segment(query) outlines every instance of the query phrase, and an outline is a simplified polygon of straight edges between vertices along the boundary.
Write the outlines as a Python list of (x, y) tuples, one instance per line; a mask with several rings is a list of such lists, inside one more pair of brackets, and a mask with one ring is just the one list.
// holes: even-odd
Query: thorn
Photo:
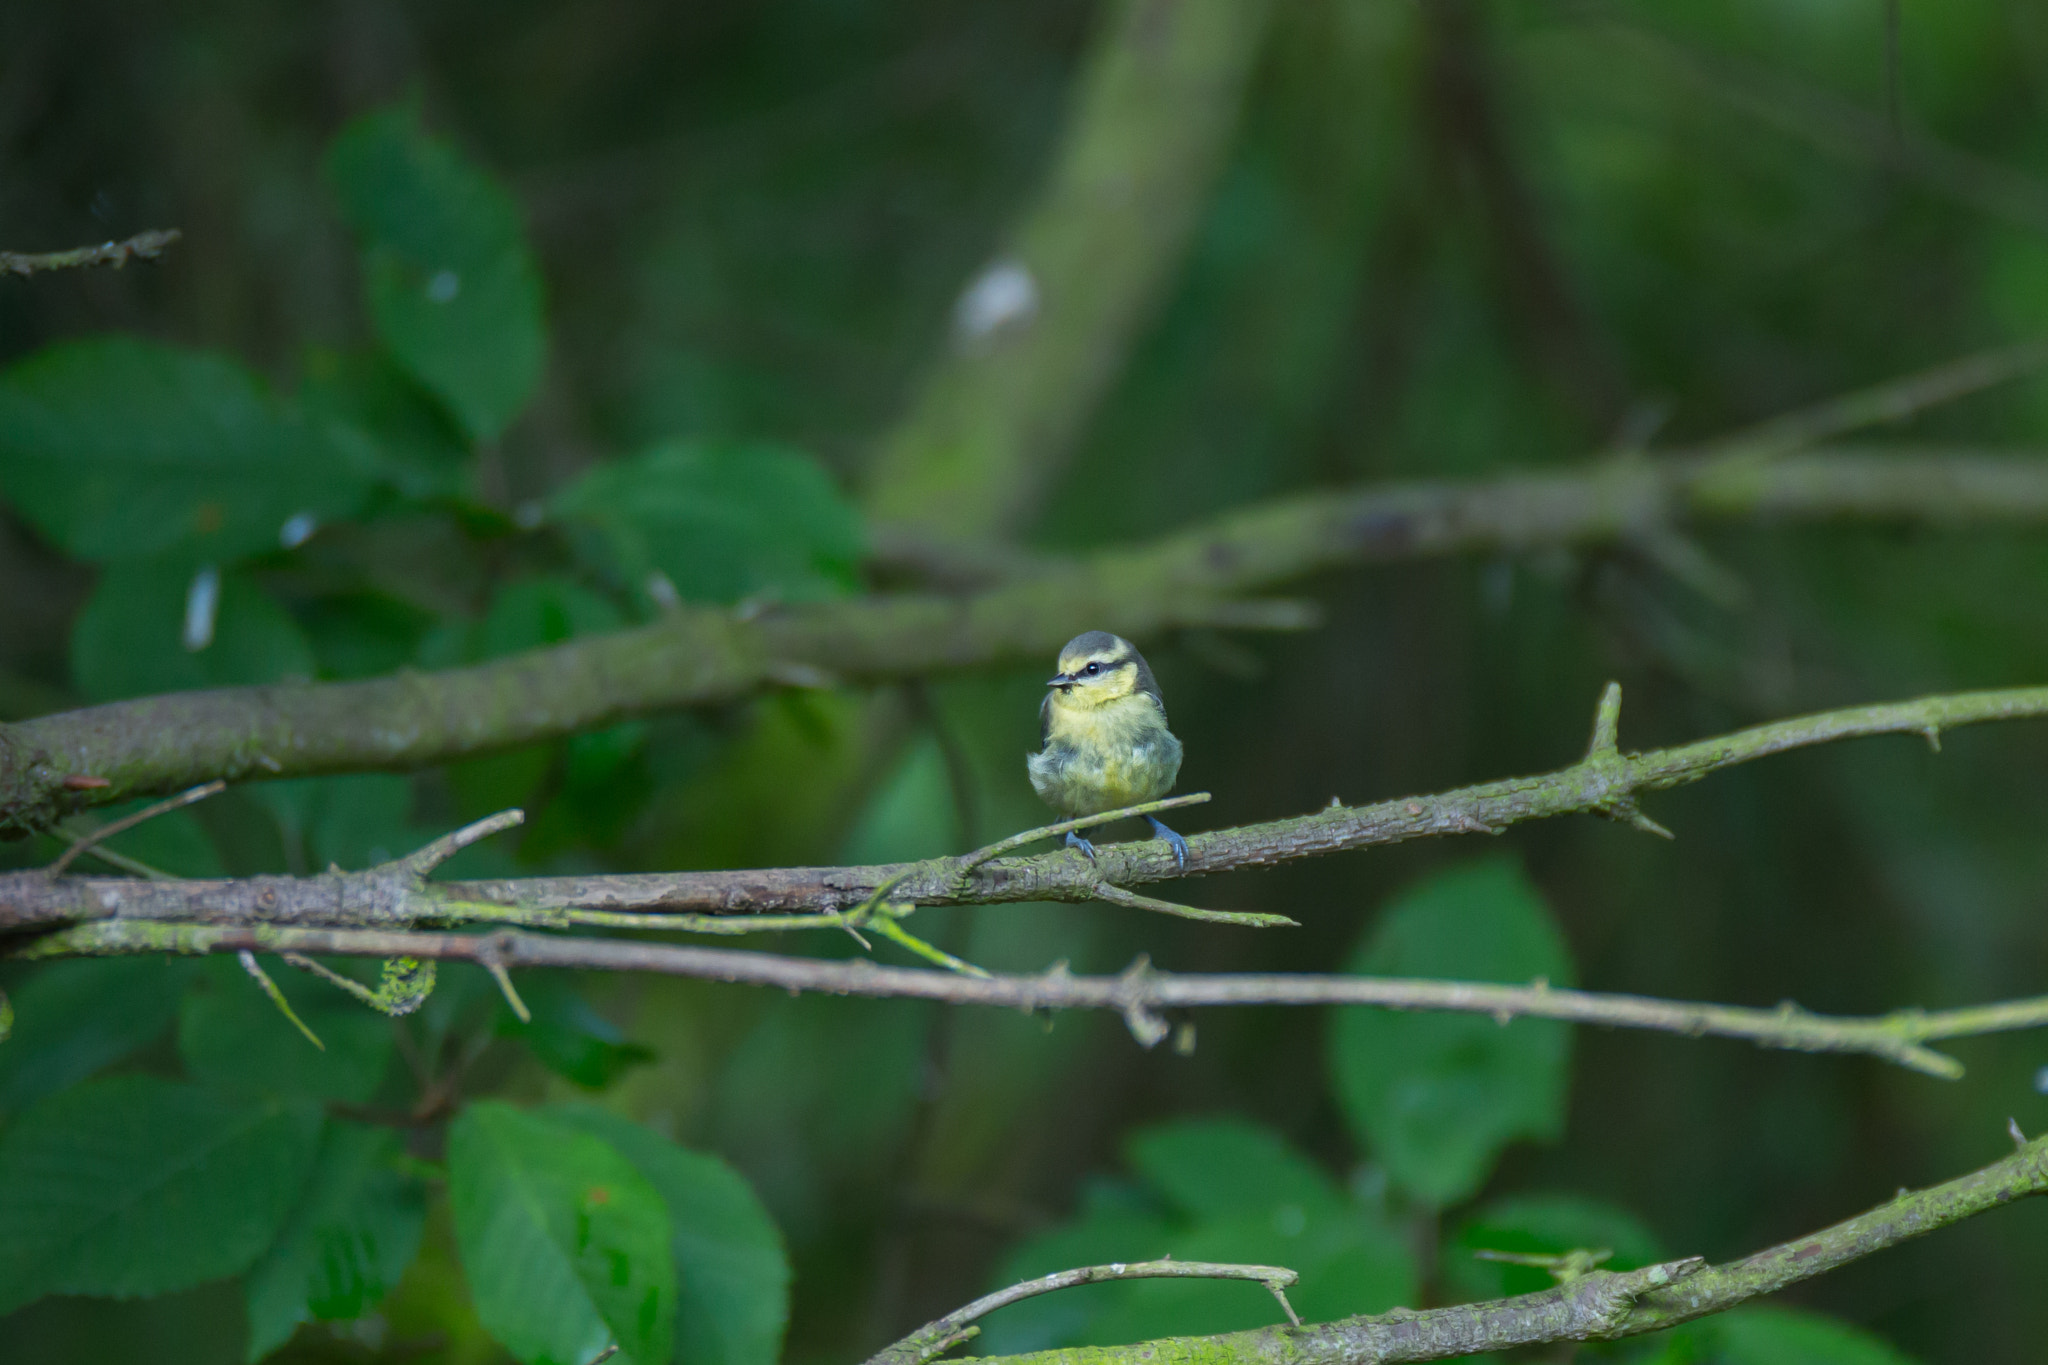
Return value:
[(1192, 1021), (1184, 1021), (1179, 1024), (1174, 1033), (1173, 1048), (1176, 1054), (1184, 1057), (1195, 1054), (1197, 1041), (1196, 1028)]
[(1143, 1004), (1130, 1004), (1123, 1012), (1125, 1023), (1135, 1039), (1143, 1048), (1150, 1050), (1166, 1037), (1170, 1029), (1166, 1021)]
[(2027, 1144), (2028, 1140), (2023, 1131), (2017, 1123), (2016, 1118), (2009, 1117), (2008, 1121), (2007, 1132), (2014, 1142), (2016, 1147), (2023, 1149)]
[(1932, 752), (1938, 754), (1942, 751), (1939, 725), (1930, 724), (1921, 731)]
[(1609, 681), (1597, 706), (1593, 730), (1585, 761), (1592, 762), (1611, 757), (1618, 758), (1618, 721), (1622, 698), (1620, 683)]
[(1291, 1305), (1281, 1285), (1273, 1281), (1266, 1281), (1266, 1286), (1280, 1304), (1293, 1327), (1299, 1328), (1303, 1325), (1301, 1319)]
[(1669, 840), (1675, 840), (1675, 834), (1643, 812), (1633, 797), (1625, 796), (1612, 801), (1601, 813), (1620, 823), (1624, 823), (1637, 830)]
[(531, 1012), (517, 992), (503, 963), (494, 958), (485, 965), (504, 996), (508, 1005), (522, 1024), (530, 1024), (532, 1019)]

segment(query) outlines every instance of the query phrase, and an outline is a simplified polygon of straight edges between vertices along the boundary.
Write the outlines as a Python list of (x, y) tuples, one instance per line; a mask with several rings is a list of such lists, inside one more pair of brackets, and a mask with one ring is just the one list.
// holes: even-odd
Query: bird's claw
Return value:
[(1065, 837), (1065, 841), (1068, 846), (1078, 848), (1086, 857), (1092, 861), (1096, 859), (1096, 853), (1092, 842), (1076, 831), (1069, 830)]
[(1174, 853), (1177, 867), (1184, 870), (1186, 866), (1188, 851), (1187, 844), (1183, 837), (1152, 816), (1144, 816), (1157, 836), (1168, 842)]

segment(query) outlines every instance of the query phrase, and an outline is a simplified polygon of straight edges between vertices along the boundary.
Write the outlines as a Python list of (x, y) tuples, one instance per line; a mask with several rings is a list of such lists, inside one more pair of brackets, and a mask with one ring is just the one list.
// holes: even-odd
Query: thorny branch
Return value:
[[(1652, 829), (1639, 804), (1642, 796), (1699, 780), (1725, 767), (1816, 744), (1879, 734), (1912, 734), (1934, 741), (1946, 730), (1983, 722), (2048, 717), (2048, 686), (1960, 693), (1830, 711), (1774, 722), (1671, 748), (1624, 754), (1618, 744), (1620, 688), (1610, 684), (1597, 709), (1592, 744), (1579, 762), (1553, 772), (1355, 806), (1333, 805), (1304, 816), (1189, 835), (1185, 870), (1160, 840), (1101, 845), (1093, 862), (1068, 849), (1028, 857), (994, 856), (1001, 845), (959, 858), (867, 866), (547, 877), (435, 884), (435, 902), (396, 900), (388, 870), (142, 884), (119, 878), (50, 878), (39, 872), (0, 873), (0, 932), (112, 918), (385, 927), (418, 921), (488, 920), (560, 927), (574, 925), (703, 930), (706, 922), (649, 919), (648, 912), (713, 916), (834, 913), (860, 906), (886, 885), (891, 901), (924, 906), (1097, 899), (1102, 891), (1438, 836), (1497, 832), (1528, 820), (1591, 812)], [(1190, 800), (1172, 797), (1159, 810)]]
[[(0, 876), (0, 931), (16, 930), (14, 955), (24, 958), (149, 953), (261, 952), (473, 961), (500, 977), (511, 967), (562, 967), (647, 972), (848, 995), (903, 997), (1033, 1009), (1113, 1008), (1147, 1047), (1169, 1032), (1161, 1010), (1226, 1005), (1357, 1005), (1470, 1012), (1738, 1038), (1785, 1049), (1867, 1053), (1935, 1076), (1958, 1077), (1961, 1064), (1924, 1046), (1935, 1040), (2048, 1025), (2048, 999), (1859, 1019), (1818, 1017), (1789, 1004), (1766, 1010), (1523, 985), (1316, 975), (1170, 975), (1141, 962), (1117, 977), (1074, 977), (1061, 965), (1039, 975), (991, 975), (940, 954), (945, 971), (655, 943), (520, 933), (421, 932), (416, 926), (500, 925), (714, 931), (808, 927), (861, 928), (896, 922), (921, 905), (1094, 898), (1184, 913), (1192, 909), (1125, 893), (1118, 885), (1177, 876), (1172, 856), (1154, 842), (1103, 847), (1093, 863), (1068, 850), (1023, 859), (994, 856), (1023, 835), (964, 856), (877, 867), (431, 883), (427, 874), (457, 848), (519, 821), (513, 811), (454, 833), (408, 858), (357, 873), (203, 881), (52, 878), (41, 870)], [(1591, 812), (1664, 834), (1637, 806), (1638, 795), (1695, 781), (1723, 767), (1810, 744), (1879, 733), (1913, 733), (1935, 743), (1943, 729), (1976, 722), (2048, 715), (2048, 688), (1958, 694), (1808, 715), (1665, 750), (1625, 755), (1618, 744), (1620, 688), (1611, 684), (1601, 700), (1586, 757), (1552, 773), (1191, 837), (1190, 873), (1254, 866), (1417, 837), (1498, 830), (1521, 820)], [(722, 914), (645, 913), (682, 904)], [(887, 935), (923, 951), (906, 933)]]
[[(989, 1359), (1011, 1365), (1165, 1365), (1224, 1362), (1263, 1365), (1369, 1365), (1436, 1360), (1545, 1343), (1628, 1338), (1717, 1313), (1949, 1225), (2048, 1189), (2048, 1138), (2039, 1138), (1998, 1162), (1921, 1192), (1905, 1192), (1867, 1213), (1735, 1261), (1715, 1265), (1697, 1257), (1622, 1272), (1592, 1271), (1547, 1290), (1511, 1298), (1419, 1311), (1402, 1309), (1305, 1327), (1283, 1326), (1199, 1338), (1172, 1338), (1126, 1346), (1080, 1347)], [(886, 1352), (868, 1364), (897, 1361)]]

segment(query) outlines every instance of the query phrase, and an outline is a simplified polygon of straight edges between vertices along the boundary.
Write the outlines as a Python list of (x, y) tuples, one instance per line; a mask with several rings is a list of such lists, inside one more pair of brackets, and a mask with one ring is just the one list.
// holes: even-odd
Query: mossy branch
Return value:
[(1420, 1311), (1402, 1310), (1302, 1327), (1287, 1325), (1206, 1337), (1172, 1338), (1123, 1346), (1070, 1348), (988, 1359), (1013, 1365), (1370, 1365), (1437, 1360), (1540, 1344), (1628, 1338), (1720, 1312), (1912, 1239), (2034, 1194), (2048, 1193), (2048, 1137), (2025, 1144), (2005, 1159), (1927, 1190), (1901, 1193), (1875, 1210), (1736, 1261), (1715, 1265), (1693, 1258), (1622, 1272), (1592, 1271), (1548, 1290), (1511, 1298)]
[(1516, 552), (1557, 545), (1638, 542), (1687, 521), (1843, 519), (1940, 527), (2048, 524), (2048, 460), (1951, 452), (1899, 455), (1829, 452), (1774, 459), (1618, 460), (1572, 472), (1459, 483), (1421, 483), (1301, 497), (1259, 506), (1152, 544), (1039, 566), (1025, 577), (964, 596), (889, 594), (746, 613), (689, 607), (646, 627), (541, 649), (474, 667), (350, 682), (219, 689), (142, 698), (0, 726), (0, 835), (38, 831), (76, 810), (207, 783), (417, 767), (584, 731), (652, 710), (729, 702), (792, 679), (859, 684), (1046, 657), (1083, 625), (1142, 639), (1189, 625), (1307, 626), (1312, 616), (1240, 598), (1339, 565), (1475, 552)]

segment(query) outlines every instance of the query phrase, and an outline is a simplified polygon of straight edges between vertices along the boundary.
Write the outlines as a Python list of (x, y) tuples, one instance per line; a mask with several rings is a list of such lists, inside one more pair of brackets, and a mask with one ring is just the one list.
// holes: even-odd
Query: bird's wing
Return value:
[(1140, 692), (1149, 698), (1158, 709), (1162, 723), (1166, 722), (1167, 714), (1162, 695), (1156, 685), (1147, 678), (1140, 685)]
[(1149, 666), (1141, 655), (1136, 655), (1134, 650), (1133, 656), (1136, 667), (1136, 690), (1150, 697), (1159, 709), (1163, 721), (1166, 717), (1166, 710), (1161, 692)]
[(1040, 736), (1041, 750), (1049, 740), (1050, 733), (1052, 698), (1049, 690), (1041, 703), (1040, 712)]

